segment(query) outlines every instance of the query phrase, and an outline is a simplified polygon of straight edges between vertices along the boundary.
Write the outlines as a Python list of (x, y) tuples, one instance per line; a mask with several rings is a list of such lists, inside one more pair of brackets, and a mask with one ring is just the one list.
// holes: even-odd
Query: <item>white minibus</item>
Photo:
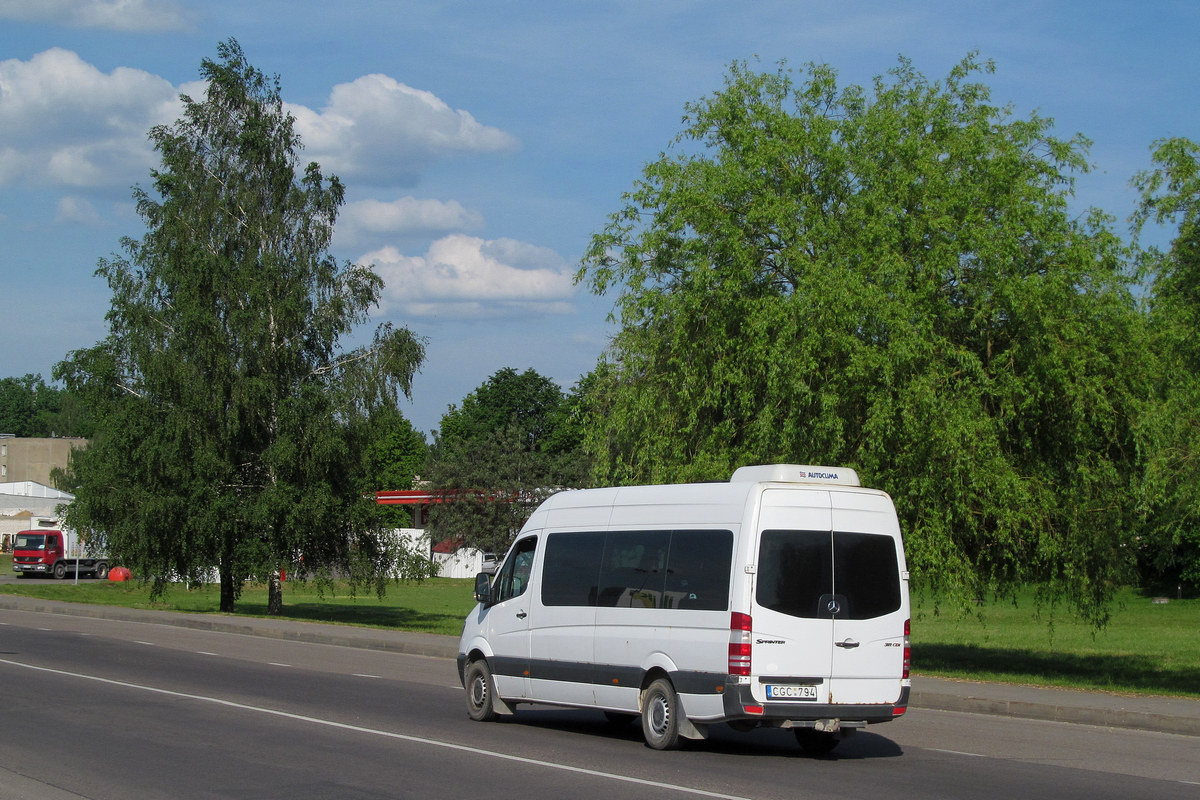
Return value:
[(457, 660), (470, 718), (483, 721), (510, 714), (521, 702), (596, 708), (615, 721), (639, 719), (647, 745), (656, 749), (676, 749), (684, 739), (704, 739), (711, 724), (726, 723), (740, 731), (762, 726), (791, 729), (805, 751), (828, 752), (844, 737), (865, 725), (893, 720), (905, 712), (910, 688), (909, 592), (901, 534), (893, 502), (885, 492), (862, 488), (854, 469), (783, 464), (741, 467), (728, 482), (571, 490), (554, 494), (539, 506), (521, 530), (494, 577), (482, 572), (476, 579), (476, 606), (465, 622)]

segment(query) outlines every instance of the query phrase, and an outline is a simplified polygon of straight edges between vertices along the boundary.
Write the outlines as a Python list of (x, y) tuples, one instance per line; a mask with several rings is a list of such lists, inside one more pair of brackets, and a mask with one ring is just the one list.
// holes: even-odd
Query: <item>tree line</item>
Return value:
[[(1149, 168), (1132, 178), (1141, 198), (1126, 240), (1103, 211), (1072, 209), (1074, 180), (1091, 168), (1086, 137), (1059, 138), (1050, 119), (995, 104), (985, 80), (995, 67), (971, 54), (938, 82), (903, 61), (868, 87), (844, 86), (828, 65), (762, 70), (745, 62), (731, 65), (722, 88), (686, 107), (683, 129), (660, 157), (648, 165), (586, 250), (576, 281), (613, 298), (617, 333), (593, 370), (568, 391), (532, 370), (502, 369), (446, 413), (428, 445), (396, 408), (424, 357), (424, 339), (405, 328), (380, 325), (371, 345), (343, 352), (340, 339), (368, 318), (382, 285), (371, 268), (334, 261), (327, 248), (345, 188), (313, 163), (300, 168), (300, 145), (274, 80), (253, 68), (232, 39), (201, 65), (207, 97), (185, 100), (185, 117), (150, 133), (162, 160), (151, 189), (134, 191), (147, 233), (98, 267), (113, 292), (109, 337), (64, 359), (54, 375), (96, 420), (92, 443), (61, 477), (78, 496), (67, 515), (163, 588), (171, 579), (219, 570), (223, 608), (231, 608), (243, 579), (288, 569), (383, 589), (388, 576), (426, 574), (382, 533), (404, 519), (363, 499), (373, 490), (405, 488), (416, 476), (463, 501), (435, 506), (429, 529), (438, 537), (502, 551), (539, 493), (562, 487), (726, 479), (738, 465), (777, 462), (847, 465), (897, 499), (915, 583), (959, 603), (1029, 583), (1100, 624), (1116, 587), (1134, 581), (1199, 585), (1200, 322), (1200, 148), (1184, 138), (1154, 143)], [(1177, 231), (1166, 250), (1139, 244), (1151, 224)]]
[(0, 433), (11, 434), (18, 437), (48, 438), (53, 437), (88, 437), (95, 428), (87, 408), (76, 395), (64, 388), (46, 384), (41, 375), (27, 374), (20, 377), (0, 378)]

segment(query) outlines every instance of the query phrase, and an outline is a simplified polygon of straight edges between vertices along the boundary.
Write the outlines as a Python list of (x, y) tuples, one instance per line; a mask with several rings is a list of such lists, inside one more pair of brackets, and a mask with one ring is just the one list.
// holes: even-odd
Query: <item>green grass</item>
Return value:
[[(932, 599), (914, 596), (912, 632), (914, 670), (917, 674), (1128, 693), (1200, 697), (1200, 600), (1192, 599), (1156, 604), (1133, 589), (1122, 590), (1108, 626), (1100, 631), (1060, 614), (1053, 621), (1037, 616), (1032, 591), (1019, 596), (1015, 608), (1011, 601), (988, 602), (966, 615), (935, 611)], [(313, 583), (285, 582), (283, 618), (406, 630), (456, 636), (461, 632), (463, 620), (473, 606), (471, 580), (434, 579), (418, 584), (391, 584), (382, 600), (372, 594), (351, 596), (343, 585), (319, 595)], [(220, 591), (212, 585), (190, 590), (178, 585), (157, 602), (150, 603), (148, 589), (134, 581), (121, 583), (91, 580), (24, 579), (0, 585), (0, 592), (58, 600), (206, 614), (217, 614)], [(236, 606), (238, 616), (267, 616), (267, 587), (248, 583)], [(11, 573), (11, 558), (0, 558), (0, 570)]]
[(913, 668), (916, 673), (976, 680), (997, 681), (1127, 693), (1176, 695), (1200, 697), (1200, 600), (1185, 599), (1157, 605), (1133, 588), (1120, 591), (1109, 624), (1099, 631), (1060, 612), (1052, 619), (1037, 614), (1032, 591), (1019, 594), (1015, 607), (1011, 600), (985, 603), (968, 615), (935, 613), (930, 598), (913, 597)]
[[(337, 584), (331, 589), (319, 593), (314, 582), (286, 581), (283, 585), (283, 618), (297, 620), (395, 629), (456, 636), (461, 633), (464, 619), (473, 607), (473, 580), (436, 578), (419, 583), (392, 583), (381, 600), (373, 593), (351, 595), (346, 584)], [(133, 608), (206, 614), (219, 614), (219, 586), (206, 585), (189, 590), (182, 585), (171, 587), (157, 602), (151, 602), (148, 588), (135, 581), (115, 582), (81, 578), (77, 584), (69, 577), (61, 581), (45, 578), (22, 578), (13, 583), (0, 583), (0, 593), (25, 595), (44, 599)], [(246, 584), (236, 606), (236, 616), (267, 616), (267, 589), (266, 585)], [(0, 561), (0, 569), (11, 574), (11, 557), (6, 554)]]

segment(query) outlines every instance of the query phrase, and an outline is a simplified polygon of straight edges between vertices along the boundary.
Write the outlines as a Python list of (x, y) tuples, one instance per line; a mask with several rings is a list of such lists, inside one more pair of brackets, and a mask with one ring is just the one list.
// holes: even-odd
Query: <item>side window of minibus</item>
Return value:
[(598, 585), (598, 606), (606, 607), (662, 608), (662, 603), (666, 559), (670, 538), (670, 531), (620, 531), (609, 533)]
[(542, 577), (540, 582), (542, 604), (548, 606), (596, 606), (598, 576), (607, 534), (600, 532), (558, 532), (549, 534), (545, 539)]
[(727, 610), (729, 601), (729, 587), (733, 537), (731, 531), (709, 530), (693, 531), (673, 531), (668, 559), (664, 599), (664, 607), (703, 610)]
[(498, 589), (496, 602), (501, 602), (523, 594), (528, 585), (536, 548), (537, 536), (531, 536), (517, 542), (497, 577), (496, 584)]

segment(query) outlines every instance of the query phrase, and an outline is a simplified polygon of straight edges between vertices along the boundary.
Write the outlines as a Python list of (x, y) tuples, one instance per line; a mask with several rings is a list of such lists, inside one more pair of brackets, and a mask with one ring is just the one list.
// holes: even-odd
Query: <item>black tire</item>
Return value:
[(102, 580), (107, 579), (109, 568), (106, 562), (98, 562), (94, 574), (97, 579)]
[(794, 733), (798, 743), (805, 753), (812, 755), (824, 755), (829, 753), (838, 746), (841, 739), (837, 734), (819, 731), (809, 728), (795, 728)]
[(479, 659), (469, 663), (465, 671), (464, 680), (466, 691), (466, 698), (468, 715), (472, 720), (486, 722), (495, 720), (498, 716), (493, 707), (492, 700), (495, 691), (493, 678), (490, 669), (485, 660)]
[(53, 576), (57, 579), (64, 579), (66, 575), (67, 569), (65, 562), (60, 561), (55, 564), (53, 568)]
[(657, 750), (674, 750), (682, 746), (682, 740), (679, 734), (679, 715), (681, 711), (677, 695), (670, 681), (665, 678), (659, 678), (650, 684), (644, 695), (643, 708), (641, 717), (643, 734), (647, 746)]
[(609, 723), (615, 726), (622, 726), (627, 725), (638, 718), (637, 714), (622, 712), (608, 711), (604, 711), (604, 716)]

